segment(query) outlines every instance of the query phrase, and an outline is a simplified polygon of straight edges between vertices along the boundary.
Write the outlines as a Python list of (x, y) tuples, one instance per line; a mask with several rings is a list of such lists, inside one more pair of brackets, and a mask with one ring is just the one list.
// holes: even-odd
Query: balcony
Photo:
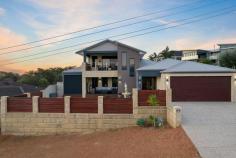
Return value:
[(210, 55), (209, 58), (211, 60), (218, 60), (218, 55), (216, 54), (212, 55)]
[(112, 71), (117, 70), (117, 64), (108, 64), (110, 65), (106, 64), (104, 65), (100, 65), (90, 64), (86, 63), (86, 69), (85, 67), (86, 71)]
[(184, 56), (180, 59), (183, 60), (198, 60), (198, 55), (195, 55), (191, 56)]
[(87, 63), (83, 63), (83, 76), (86, 77), (118, 77), (118, 75), (117, 66), (111, 65), (102, 66), (100, 65), (95, 65), (93, 66)]

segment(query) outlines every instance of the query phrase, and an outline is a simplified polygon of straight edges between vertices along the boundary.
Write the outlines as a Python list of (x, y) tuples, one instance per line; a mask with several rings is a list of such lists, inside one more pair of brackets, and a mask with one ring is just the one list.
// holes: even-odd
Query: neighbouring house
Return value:
[(22, 95), (26, 93), (31, 93), (38, 92), (42, 89), (41, 88), (31, 85), (18, 83), (13, 80), (9, 78), (7, 78), (5, 79), (0, 81), (0, 96), (17, 96)]
[(218, 44), (218, 45), (220, 48), (219, 47), (220, 51), (221, 52), (225, 52), (223, 51), (229, 50), (236, 49), (236, 43), (228, 43), (224, 44)]
[(184, 53), (180, 50), (171, 50), (170, 52), (174, 53), (173, 54), (171, 58), (173, 59), (180, 60), (182, 59), (182, 54)]
[(195, 50), (183, 50), (182, 52), (182, 56), (181, 60), (188, 61), (199, 61), (203, 59), (208, 59), (211, 53), (211, 52), (207, 50), (197, 49)]
[[(236, 71), (232, 69), (189, 61), (184, 61), (172, 59), (166, 59), (159, 62), (150, 61), (142, 58), (146, 52), (136, 48), (114, 41), (106, 40), (86, 48), (75, 53), (83, 56), (84, 61), (81, 67), (76, 69), (67, 70), (63, 72), (64, 91), (64, 95), (81, 95), (84, 97), (88, 94), (119, 94), (124, 92), (124, 85), (127, 84), (128, 91), (131, 92), (133, 88), (137, 88), (141, 90), (149, 90), (156, 89), (165, 90), (171, 88), (172, 90), (172, 101), (236, 101)], [(199, 53), (198, 59), (199, 59), (207, 55)]]

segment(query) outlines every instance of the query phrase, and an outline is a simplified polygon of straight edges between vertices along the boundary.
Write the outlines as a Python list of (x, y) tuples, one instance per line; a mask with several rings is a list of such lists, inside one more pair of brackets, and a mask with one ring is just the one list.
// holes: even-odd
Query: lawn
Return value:
[(161, 129), (134, 127), (130, 128), (126, 128), (118, 130), (94, 133), (83, 135), (78, 134), (70, 135), (42, 136), (34, 137), (10, 136), (0, 136), (0, 158), (41, 158), (48, 158), (95, 158), (93, 157), (102, 158), (142, 158), (146, 157), (161, 158), (200, 158), (199, 154), (194, 146), (183, 130), (182, 128), (172, 129), (167, 127)]

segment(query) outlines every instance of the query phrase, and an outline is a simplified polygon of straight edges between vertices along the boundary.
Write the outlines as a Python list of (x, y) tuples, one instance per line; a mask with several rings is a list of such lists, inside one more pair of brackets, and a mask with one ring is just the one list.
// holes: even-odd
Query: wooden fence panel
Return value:
[(64, 98), (39, 98), (39, 112), (44, 113), (64, 113)]
[(89, 97), (85, 98), (79, 97), (71, 97), (70, 104), (70, 112), (73, 113), (98, 113), (98, 98), (96, 97)]
[(110, 98), (104, 97), (103, 106), (103, 112), (107, 114), (109, 113), (112, 114), (132, 114), (133, 112), (132, 98), (126, 98), (128, 99), (120, 98)]
[(141, 106), (150, 106), (147, 102), (149, 96), (152, 95), (156, 95), (158, 100), (159, 100), (159, 105), (162, 106), (166, 106), (166, 91), (164, 90), (140, 90), (138, 93), (138, 105)]
[(7, 104), (7, 112), (32, 112), (32, 99), (30, 98), (20, 98), (10, 97), (9, 99), (8, 97)]
[(34, 92), (32, 92), (30, 93), (31, 97), (36, 96), (42, 97), (42, 92), (38, 91)]

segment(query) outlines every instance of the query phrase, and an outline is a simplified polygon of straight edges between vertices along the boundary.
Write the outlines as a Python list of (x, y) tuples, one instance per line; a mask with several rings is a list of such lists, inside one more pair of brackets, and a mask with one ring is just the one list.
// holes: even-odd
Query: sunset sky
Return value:
[[(82, 57), (76, 55), (72, 49), (79, 50), (89, 45), (82, 45), (68, 49), (68, 53), (60, 54), (35, 60), (6, 65), (8, 63), (20, 61), (45, 56), (66, 50), (44, 53), (48, 51), (84, 42), (88, 42), (99, 39), (105, 39), (111, 36), (133, 31), (162, 24), (170, 24), (167, 26), (172, 26), (178, 24), (178, 20), (192, 17), (201, 14), (211, 15), (224, 10), (228, 11), (233, 10), (230, 14), (225, 15), (199, 22), (164, 30), (142, 36), (119, 41), (146, 51), (149, 53), (158, 52), (168, 46), (172, 49), (213, 49), (215, 44), (220, 43), (236, 43), (236, 1), (234, 0), (146, 0), (52, 0), (0, 0), (0, 48), (3, 48), (46, 38), (91, 27), (124, 19), (160, 10), (166, 10), (159, 13), (128, 21), (121, 23), (83, 32), (33, 44), (10, 49), (0, 50), (0, 71), (11, 71), (21, 73), (39, 68), (45, 68), (58, 66), (62, 67), (74, 65), (79, 66), (82, 61)], [(6, 53), (9, 52), (35, 46), (80, 35), (135, 22), (153, 18), (147, 22), (138, 24), (88, 36), (74, 39), (59, 43), (12, 53)], [(168, 9), (180, 6), (187, 4), (188, 5), (175, 9)], [(122, 37), (110, 38), (112, 41)], [(28, 57), (32, 54), (37, 54), (36, 56)], [(158, 30), (158, 27), (151, 30)], [(3, 52), (8, 54), (1, 55)], [(172, 15), (167, 17), (166, 15)]]

